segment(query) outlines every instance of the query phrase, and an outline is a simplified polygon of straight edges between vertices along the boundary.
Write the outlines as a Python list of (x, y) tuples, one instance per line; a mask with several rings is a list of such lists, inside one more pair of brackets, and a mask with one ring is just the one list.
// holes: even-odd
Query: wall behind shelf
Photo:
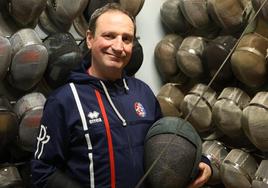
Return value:
[(160, 8), (165, 0), (145, 0), (143, 7), (139, 13), (136, 18), (137, 30), (137, 35), (141, 39), (139, 41), (143, 48), (144, 58), (142, 66), (136, 74), (135, 77), (140, 79), (149, 85), (155, 94), (157, 94), (162, 84), (160, 77), (156, 69), (154, 61), (154, 49), (157, 43), (162, 39), (165, 34), (164, 29), (161, 24), (160, 15)]

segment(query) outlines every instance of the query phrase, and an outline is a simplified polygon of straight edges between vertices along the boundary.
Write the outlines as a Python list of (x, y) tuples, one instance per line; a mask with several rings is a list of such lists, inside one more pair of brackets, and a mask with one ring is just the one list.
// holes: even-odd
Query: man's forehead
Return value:
[[(122, 30), (130, 34), (133, 33), (134, 35), (134, 24), (130, 17), (126, 14), (120, 11), (116, 10), (111, 10), (104, 13), (97, 19), (96, 24), (96, 31), (99, 30), (105, 30), (109, 31), (109, 29), (115, 29), (118, 31)], [(121, 15), (126, 17), (123, 19), (117, 17), (118, 15), (121, 16)], [(114, 15), (111, 15), (112, 14)]]
[(101, 21), (103, 21), (104, 17), (105, 19), (110, 18), (112, 21), (113, 17), (113, 16), (110, 15), (112, 14), (116, 15), (120, 15), (124, 16), (129, 19), (129, 20), (134, 26), (134, 23), (132, 19), (125, 13), (121, 11), (117, 10), (109, 10), (105, 12), (101, 15), (100, 15), (96, 21), (96, 24)]

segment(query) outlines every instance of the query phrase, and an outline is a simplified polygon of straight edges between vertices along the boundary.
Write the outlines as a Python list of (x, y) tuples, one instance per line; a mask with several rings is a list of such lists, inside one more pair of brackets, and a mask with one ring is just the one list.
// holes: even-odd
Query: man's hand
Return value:
[(187, 188), (199, 188), (203, 186), (209, 179), (212, 174), (212, 172), (210, 166), (203, 162), (200, 162), (199, 164), (199, 168), (200, 172), (198, 176)]

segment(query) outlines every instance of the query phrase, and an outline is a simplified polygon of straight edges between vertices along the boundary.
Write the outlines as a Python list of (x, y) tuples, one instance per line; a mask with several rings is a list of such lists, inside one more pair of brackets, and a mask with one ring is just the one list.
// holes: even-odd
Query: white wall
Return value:
[(159, 90), (162, 85), (160, 77), (156, 69), (154, 61), (154, 49), (156, 45), (163, 37), (165, 33), (163, 28), (161, 24), (160, 15), (160, 8), (162, 4), (165, 0), (145, 0), (143, 7), (139, 13), (136, 18), (137, 30), (137, 36), (141, 38), (139, 41), (143, 47), (144, 59), (142, 66), (136, 74), (135, 77), (142, 80), (150, 86), (155, 94), (157, 94)]

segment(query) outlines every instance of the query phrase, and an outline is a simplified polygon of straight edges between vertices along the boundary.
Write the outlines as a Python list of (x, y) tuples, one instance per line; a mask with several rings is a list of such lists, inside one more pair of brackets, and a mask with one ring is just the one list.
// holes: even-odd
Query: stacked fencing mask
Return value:
[(231, 64), (234, 74), (237, 78), (239, 80), (246, 85), (250, 87), (260, 87), (266, 82), (267, 78), (267, 66), (266, 59), (268, 44), (268, 39), (256, 33), (251, 33), (243, 36), (231, 57)]
[(161, 20), (163, 24), (168, 30), (173, 32), (176, 33), (185, 33), (191, 29), (191, 25), (187, 22), (180, 10), (181, 2), (180, 0), (165, 0), (161, 6), (160, 10), (160, 14)]
[(249, 104), (250, 100), (250, 98), (245, 92), (238, 88), (231, 87), (227, 87), (222, 91), (213, 107), (212, 108), (213, 121), (218, 128), (225, 134), (229, 137), (234, 138), (241, 137), (239, 136), (244, 136), (244, 133), (241, 122), (243, 109)]
[(71, 1), (69, 0), (47, 0), (47, 5), (45, 9), (40, 16), (39, 21), (39, 25), (42, 30), (47, 34), (51, 34), (59, 32), (68, 32), (74, 20), (82, 14), (88, 3), (88, 0)]
[(8, 39), (2, 36), (0, 36), (0, 81), (4, 79), (4, 77), (5, 77), (10, 65), (11, 61), (11, 45)]
[(3, 1), (7, 1), (7, 7), (8, 12), (12, 18), (20, 28), (24, 28), (29, 27), (34, 28), (36, 25), (38, 21), (38, 18), (42, 12), (45, 8), (46, 4), (46, 0), (25, 0), (21, 1), (11, 0), (5, 0)]
[(4, 164), (0, 165), (0, 187), (3, 188), (8, 188), (23, 187), (23, 182), (18, 170), (15, 166), (7, 163), (8, 164)]
[(198, 28), (203, 28), (208, 27), (211, 22), (210, 18), (208, 14), (207, 8), (207, 4), (206, 0), (197, 0), (193, 1), (185, 0), (181, 0), (181, 4), (180, 8), (185, 18), (193, 27)]
[[(260, 14), (262, 18), (266, 21), (268, 21), (268, 4), (266, 1), (262, 8)], [(264, 2), (266, 0), (250, 0), (252, 1), (252, 5), (255, 11), (257, 11), (261, 6)]]
[(11, 105), (9, 101), (6, 97), (2, 96), (0, 98), (0, 151), (8, 144), (12, 142), (16, 137), (18, 134), (18, 118), (14, 111), (13, 110)]
[(225, 86), (235, 79), (231, 69), (231, 64), (229, 59), (229, 57), (227, 61), (226, 58), (229, 54), (235, 44), (237, 40), (236, 38), (230, 35), (226, 35), (224, 36), (219, 36), (213, 40), (209, 41), (204, 50), (203, 57), (203, 66), (206, 73), (208, 73), (208, 77), (211, 79), (215, 74), (223, 63), (225, 63), (221, 70), (216, 77), (214, 82), (216, 82), (220, 85), (225, 85)]
[(88, 4), (88, 0), (75, 0), (77, 1), (69, 0), (48, 0), (47, 3), (47, 13), (53, 23), (59, 28), (64, 27), (68, 30), (72, 24), (73, 20), (81, 14), (82, 14)]
[(69, 26), (64, 26), (64, 25), (60, 28), (55, 25), (52, 21), (50, 17), (48, 16), (48, 12), (47, 8), (48, 10), (47, 6), (44, 11), (41, 14), (39, 18), (38, 27), (39, 25), (40, 29), (48, 35), (59, 32), (67, 32), (67, 30), (68, 30), (70, 26), (68, 25)]
[(10, 41), (12, 48), (12, 60), (8, 76), (8, 81), (13, 87), (22, 91), (26, 91), (32, 89), (42, 78), (47, 66), (48, 58), (48, 52), (39, 36), (35, 30), (29, 28), (25, 28), (18, 31), (10, 37)]
[(167, 83), (161, 87), (157, 95), (157, 99), (161, 107), (161, 111), (164, 117), (165, 116), (173, 116), (178, 117), (182, 116), (182, 113), (180, 109), (180, 105), (182, 100), (183, 100), (184, 96), (183, 92), (179, 89), (180, 84), (174, 83)]
[(207, 183), (209, 185), (216, 185), (221, 183), (220, 168), (221, 165), (226, 156), (227, 156), (228, 152), (227, 148), (220, 142), (214, 140), (212, 141), (204, 141), (202, 145), (202, 151), (203, 155), (207, 157), (210, 160), (213, 173), (212, 174), (212, 175)]
[(162, 80), (165, 82), (171, 82), (182, 83), (186, 82), (187, 78), (182, 72), (179, 68), (176, 62), (176, 53), (182, 41), (182, 37), (176, 34), (168, 34), (162, 38), (157, 44), (154, 51), (154, 55), (155, 59), (156, 67), (160, 75)]
[[(217, 95), (217, 94), (214, 90), (203, 84), (196, 84), (188, 93), (184, 98), (181, 104), (180, 108), (183, 112), (183, 116), (186, 117), (191, 111), (191, 115), (189, 117), (189, 121), (195, 128), (199, 133), (203, 133), (211, 131), (214, 127), (213, 123), (212, 122), (212, 107), (216, 101)], [(201, 95), (205, 92), (203, 96)]]
[(14, 20), (11, 19), (10, 16), (6, 15), (0, 10), (0, 35), (2, 36), (9, 37), (15, 33), (19, 28), (18, 27), (15, 23)]
[(194, 179), (195, 179), (198, 173), (198, 165), (201, 159), (202, 149), (202, 142), (198, 134), (189, 122), (183, 120), (183, 119), (175, 117), (164, 117), (155, 122), (149, 130), (146, 136), (145, 143), (145, 169), (148, 170), (154, 162), (159, 156), (159, 155), (164, 147), (165, 150), (160, 158), (149, 173), (147, 178), (150, 186), (156, 188), (174, 188), (172, 187), (180, 188), (184, 188)]
[(268, 142), (267, 138), (268, 128), (268, 115), (267, 111), (268, 107), (268, 92), (258, 92), (253, 98), (250, 102), (248, 106), (246, 106), (243, 110), (242, 122), (243, 128), (250, 141), (259, 149), (264, 152), (268, 152)]
[(202, 58), (205, 47), (206, 43), (203, 37), (191, 36), (187, 36), (189, 37), (184, 38), (176, 54), (176, 61), (178, 66), (184, 74), (191, 78), (200, 78), (202, 77), (204, 73), (202, 61), (201, 56)]
[(226, 186), (224, 187), (233, 188), (239, 188), (237, 187), (246, 188), (251, 188), (251, 183), (255, 173), (258, 167), (258, 165), (256, 161), (253, 156), (252, 156), (248, 153), (239, 149), (232, 149), (225, 158), (220, 167), (220, 172), (223, 184)]
[(209, 15), (210, 13), (211, 17), (216, 24), (224, 30), (224, 32), (232, 34), (238, 32), (245, 25), (249, 15), (246, 14), (245, 8), (242, 3), (238, 0), (208, 0), (207, 4)]
[(137, 38), (135, 37), (133, 45), (132, 54), (129, 62), (124, 69), (125, 69), (126, 73), (128, 76), (132, 76), (138, 71), (142, 64), (144, 55), (143, 54), (143, 49)]
[(86, 32), (88, 29), (88, 23), (85, 18), (83, 14), (82, 14), (78, 16), (74, 19), (73, 24), (74, 27), (78, 35), (79, 35), (83, 38), (86, 38)]
[(43, 109), (46, 99), (42, 93), (37, 92), (33, 92), (25, 95), (18, 100), (15, 105), (14, 108), (15, 113), (17, 114), (20, 120), (19, 130), (19, 134), (18, 143), (21, 149), (25, 151), (33, 152), (35, 146), (35, 142), (39, 132), (40, 122), (41, 118), (43, 114)]
[(268, 160), (262, 160), (254, 176), (252, 183), (252, 188), (268, 188), (268, 170), (267, 172), (268, 166)]
[(136, 17), (142, 8), (144, 4), (144, 1), (146, 0), (120, 0), (120, 2), (121, 6), (133, 15), (133, 17)]
[(44, 45), (47, 49), (49, 56), (48, 63), (46, 71), (44, 75), (45, 79), (50, 87), (54, 89), (66, 83), (69, 75), (70, 71), (77, 67), (81, 63), (82, 59), (82, 53), (75, 40), (73, 36), (69, 33), (55, 33), (44, 40)]

